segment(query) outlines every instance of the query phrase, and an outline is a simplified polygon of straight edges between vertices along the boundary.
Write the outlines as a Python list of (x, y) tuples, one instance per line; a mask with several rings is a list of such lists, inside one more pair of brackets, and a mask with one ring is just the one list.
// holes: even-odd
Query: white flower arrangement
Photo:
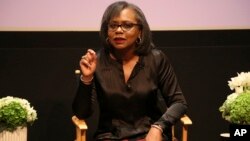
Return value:
[(8, 97), (1, 98), (0, 101), (0, 132), (4, 131), (5, 130), (10, 131), (14, 131), (17, 127), (22, 126), (32, 125), (35, 120), (37, 120), (37, 113), (36, 111), (30, 104), (26, 99), (18, 98), (19, 97), (6, 96)]
[(238, 76), (231, 78), (231, 81), (228, 81), (228, 85), (232, 91), (233, 89), (234, 91), (235, 92), (229, 95), (228, 95), (226, 100), (223, 104), (219, 109), (219, 110), (222, 114), (222, 116), (223, 118), (231, 123), (240, 124), (250, 124), (250, 72), (242, 72), (238, 74)]
[(231, 90), (235, 90), (236, 92), (236, 93), (240, 94), (241, 93), (245, 90), (249, 90), (250, 84), (250, 72), (242, 72), (239, 74), (237, 75), (239, 76), (231, 78), (231, 81), (228, 81), (228, 84)]

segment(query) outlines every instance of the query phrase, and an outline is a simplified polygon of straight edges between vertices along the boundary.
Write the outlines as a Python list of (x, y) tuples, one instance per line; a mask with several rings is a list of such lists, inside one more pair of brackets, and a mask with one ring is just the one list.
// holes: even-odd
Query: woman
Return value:
[[(100, 110), (99, 124), (95, 136), (96, 140), (139, 140), (154, 141), (171, 140), (171, 127), (185, 112), (187, 108), (185, 99), (179, 86), (175, 75), (167, 57), (163, 52), (155, 48), (152, 42), (150, 29), (143, 12), (136, 6), (130, 3), (122, 1), (111, 4), (106, 10), (102, 19), (100, 34), (104, 47), (97, 53), (90, 48), (80, 61), (81, 74), (81, 81), (73, 103), (73, 110), (75, 115), (84, 119), (90, 116), (93, 110), (92, 108), (94, 99), (98, 101)], [(168, 107), (163, 114), (157, 106), (158, 101), (157, 96), (158, 91), (160, 91)]]

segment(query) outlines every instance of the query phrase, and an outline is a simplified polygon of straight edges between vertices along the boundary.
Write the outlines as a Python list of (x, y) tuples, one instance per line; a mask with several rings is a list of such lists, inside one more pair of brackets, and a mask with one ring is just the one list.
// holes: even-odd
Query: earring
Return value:
[(109, 38), (107, 36), (106, 40), (106, 44), (109, 44)]
[(141, 44), (141, 38), (139, 36), (136, 41), (136, 42), (138, 45)]

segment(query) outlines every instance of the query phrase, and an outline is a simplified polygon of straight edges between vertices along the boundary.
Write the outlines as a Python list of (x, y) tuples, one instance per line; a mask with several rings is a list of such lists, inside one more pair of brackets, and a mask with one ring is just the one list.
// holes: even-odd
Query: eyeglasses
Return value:
[(131, 30), (134, 26), (139, 26), (139, 24), (133, 23), (125, 23), (119, 24), (115, 23), (112, 23), (108, 24), (108, 30), (111, 31), (116, 31), (120, 26), (123, 31), (127, 31)]

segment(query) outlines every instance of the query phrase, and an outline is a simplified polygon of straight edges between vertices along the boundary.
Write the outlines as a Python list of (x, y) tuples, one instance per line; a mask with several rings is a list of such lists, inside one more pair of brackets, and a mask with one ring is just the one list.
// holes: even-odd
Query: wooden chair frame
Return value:
[(74, 117), (73, 115), (72, 120), (76, 128), (76, 137), (75, 141), (86, 141), (86, 132), (88, 128), (86, 122), (83, 120), (78, 119), (75, 115)]
[[(75, 141), (86, 141), (86, 133), (88, 128), (86, 122), (83, 120), (79, 119), (75, 116), (72, 117), (72, 122), (73, 122), (76, 128), (76, 137)], [(192, 123), (192, 122), (190, 118), (186, 115), (185, 115), (179, 120), (181, 121), (182, 129), (182, 140), (180, 141), (188, 141), (188, 126), (193, 124)], [(173, 141), (176, 140), (174, 131), (174, 127), (173, 125), (172, 131), (173, 137)]]

